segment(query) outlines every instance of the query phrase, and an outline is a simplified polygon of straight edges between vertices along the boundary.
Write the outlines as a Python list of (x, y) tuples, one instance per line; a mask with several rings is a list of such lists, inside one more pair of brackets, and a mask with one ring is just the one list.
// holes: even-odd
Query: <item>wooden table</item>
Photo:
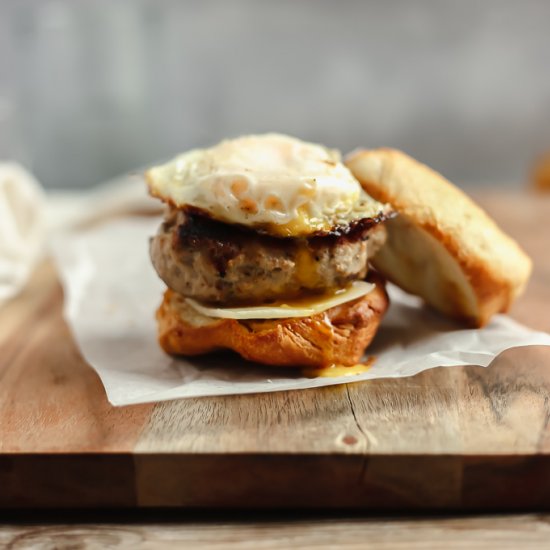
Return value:
[(0, 548), (13, 550), (42, 549), (71, 550), (77, 548), (126, 548), (134, 550), (145, 548), (160, 550), (171, 548), (190, 548), (198, 550), (260, 550), (297, 548), (301, 550), (344, 549), (407, 550), (432, 549), (462, 550), (482, 548), (486, 550), (547, 550), (550, 543), (550, 515), (529, 515), (462, 517), (367, 518), (347, 513), (347, 517), (322, 514), (302, 517), (295, 514), (262, 516), (252, 515), (233, 517), (225, 513), (211, 513), (189, 516), (189, 512), (177, 514), (163, 512), (155, 517), (138, 515), (104, 514), (75, 518), (65, 513), (46, 522), (43, 517), (34, 516), (30, 522), (0, 527)]
[[(515, 510), (550, 509), (550, 347), (509, 350), (489, 368), (469, 367), (430, 370), (410, 379), (381, 380), (313, 390), (233, 397), (195, 399), (120, 408), (109, 406), (98, 377), (79, 354), (61, 314), (62, 292), (51, 264), (43, 264), (23, 294), (0, 310), (0, 508), (77, 507), (308, 508), (358, 508), (370, 510)], [(512, 316), (537, 329), (550, 331), (550, 198), (495, 193), (481, 197), (481, 202), (524, 246), (535, 260), (535, 271), (526, 295), (513, 307)]]

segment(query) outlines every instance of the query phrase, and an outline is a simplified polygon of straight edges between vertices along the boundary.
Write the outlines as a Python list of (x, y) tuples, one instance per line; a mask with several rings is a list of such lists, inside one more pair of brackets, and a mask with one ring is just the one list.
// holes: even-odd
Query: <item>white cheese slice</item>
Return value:
[(267, 305), (247, 307), (223, 308), (215, 308), (206, 306), (190, 298), (185, 299), (187, 303), (200, 313), (209, 317), (241, 320), (252, 319), (272, 319), (306, 317), (323, 312), (331, 308), (362, 297), (369, 293), (375, 288), (374, 284), (363, 281), (355, 281), (347, 287), (327, 295), (311, 297), (306, 300), (302, 299), (276, 305)]

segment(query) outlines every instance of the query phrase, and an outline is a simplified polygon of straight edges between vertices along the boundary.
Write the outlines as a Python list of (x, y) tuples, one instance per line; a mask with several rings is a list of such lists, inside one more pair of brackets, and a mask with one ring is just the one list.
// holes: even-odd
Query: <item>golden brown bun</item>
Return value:
[(550, 151), (548, 151), (537, 159), (533, 168), (532, 175), (532, 180), (535, 188), (538, 190), (547, 192), (550, 191)]
[(359, 362), (364, 351), (373, 338), (389, 303), (382, 279), (372, 274), (369, 278), (377, 287), (364, 297), (332, 308), (323, 313), (304, 318), (239, 321), (231, 319), (214, 319), (200, 314), (185, 302), (182, 296), (170, 290), (165, 291), (164, 299), (157, 312), (159, 344), (167, 353), (178, 355), (198, 355), (221, 349), (232, 349), (248, 360), (271, 365), (320, 367), (335, 364), (349, 366)]
[(491, 218), (466, 195), (438, 173), (398, 150), (384, 149), (356, 151), (347, 158), (346, 164), (367, 192), (379, 201), (389, 203), (400, 215), (387, 223), (388, 237), (386, 244), (372, 262), (383, 275), (407, 291), (420, 296), (429, 304), (446, 314), (463, 320), (475, 326), (484, 326), (493, 314), (507, 311), (514, 299), (523, 291), (531, 271), (531, 261), (515, 242), (501, 231)]

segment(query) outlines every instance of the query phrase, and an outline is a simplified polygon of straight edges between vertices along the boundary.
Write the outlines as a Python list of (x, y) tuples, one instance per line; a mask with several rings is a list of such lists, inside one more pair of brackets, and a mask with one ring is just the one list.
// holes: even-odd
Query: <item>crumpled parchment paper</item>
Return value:
[(465, 329), (422, 306), (421, 301), (390, 285), (391, 306), (374, 341), (366, 353), (376, 358), (372, 368), (365, 373), (337, 378), (305, 378), (298, 369), (269, 368), (253, 365), (234, 355), (227, 353), (189, 359), (175, 359), (166, 355), (157, 345), (155, 311), (162, 298), (164, 286), (155, 273), (148, 256), (148, 238), (154, 234), (161, 220), (132, 218), (108, 223), (84, 232), (68, 234), (54, 241), (53, 250), (65, 289), (65, 314), (84, 357), (97, 372), (103, 383), (110, 403), (118, 406), (179, 398), (254, 393), (309, 388), (387, 377), (406, 377), (437, 366), (475, 365), (488, 366), (499, 353), (511, 347), (531, 345), (550, 345), (550, 335), (531, 330), (502, 315), (496, 316), (488, 327), (481, 329)]

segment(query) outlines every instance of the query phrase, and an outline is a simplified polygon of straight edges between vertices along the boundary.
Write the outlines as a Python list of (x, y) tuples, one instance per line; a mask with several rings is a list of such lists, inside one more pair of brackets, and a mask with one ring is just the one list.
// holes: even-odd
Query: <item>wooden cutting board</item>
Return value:
[[(166, 506), (201, 507), (354, 507), (379, 510), (410, 509), (507, 509), (550, 508), (550, 348), (521, 348), (504, 353), (490, 368), (466, 367), (433, 369), (408, 379), (370, 381), (320, 389), (246, 396), (193, 399), (120, 408), (110, 407), (98, 377), (82, 358), (61, 315), (63, 295), (51, 263), (40, 266), (24, 294), (0, 309), (0, 507), (125, 507)], [(550, 331), (550, 197), (495, 193), (478, 197), (480, 201), (522, 244), (535, 261), (535, 270), (526, 295), (513, 307), (512, 316), (537, 329)]]

